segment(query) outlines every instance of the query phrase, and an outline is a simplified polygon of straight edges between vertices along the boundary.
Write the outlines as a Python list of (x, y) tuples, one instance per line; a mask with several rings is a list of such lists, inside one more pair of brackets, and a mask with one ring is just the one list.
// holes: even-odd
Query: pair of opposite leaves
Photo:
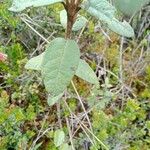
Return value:
[(61, 38), (57, 38), (53, 40), (48, 44), (46, 51), (41, 54), (40, 55), (33, 58), (28, 61), (25, 67), (26, 69), (30, 69), (37, 70), (41, 71), (42, 77), (47, 91), (52, 95), (48, 100), (49, 105), (53, 105), (63, 94), (67, 86), (68, 86), (74, 75), (76, 75), (84, 80), (97, 86), (98, 86), (99, 83), (97, 78), (95, 74), (89, 65), (84, 60), (80, 59), (80, 52), (79, 48), (77, 44), (74, 40), (72, 40)]
[[(125, 21), (121, 22), (116, 19), (115, 16), (116, 9), (107, 1), (109, 0), (84, 0), (81, 5), (81, 8), (89, 13), (93, 16), (105, 23), (109, 29), (110, 28), (113, 31), (121, 35), (128, 37), (132, 37), (134, 36), (134, 32), (131, 26)], [(13, 2), (12, 6), (9, 10), (16, 12), (22, 11), (23, 10), (29, 7), (37, 7), (41, 6), (50, 5), (59, 2), (65, 2), (65, 0), (25, 0), (13, 0)], [(84, 24), (86, 21), (86, 19), (80, 16), (75, 24), (77, 25), (75, 29), (73, 28), (75, 30), (80, 29), (83, 23)], [(61, 22), (64, 27), (66, 26), (66, 14), (64, 10), (60, 15), (62, 21)], [(61, 15), (62, 14), (64, 15)]]

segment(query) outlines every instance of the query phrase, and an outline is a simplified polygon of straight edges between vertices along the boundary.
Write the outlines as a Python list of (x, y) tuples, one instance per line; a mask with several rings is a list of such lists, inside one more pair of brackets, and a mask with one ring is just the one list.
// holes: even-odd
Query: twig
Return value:
[[(72, 111), (68, 105), (65, 99), (64, 102), (69, 111), (71, 116), (74, 116), (75, 119), (78, 120), (78, 125), (79, 123), (80, 127), (87, 136), (89, 140), (93, 145), (96, 149), (96, 144), (93, 142), (91, 138), (87, 132), (84, 128), (79, 121), (80, 120)], [(74, 132), (73, 137), (75, 134)], [(76, 119), (77, 118), (79, 119)]]
[(86, 117), (91, 130), (92, 131), (93, 131), (91, 123), (88, 115), (85, 108), (81, 98), (72, 80), (71, 83), (77, 96), (80, 103), (84, 112)]
[(73, 141), (72, 135), (69, 123), (67, 116), (65, 119), (66, 119), (66, 122), (69, 133), (70, 140), (72, 148), (72, 150), (75, 150), (74, 146)]
[(62, 128), (61, 116), (60, 109), (60, 102), (59, 102), (56, 104), (57, 108), (57, 114), (59, 125), (60, 128)]
[(21, 17), (21, 20), (28, 26), (38, 35), (44, 40), (48, 43), (50, 42), (42, 35), (29, 24), (25, 19)]
[[(104, 150), (109, 150), (109, 149), (101, 140), (97, 138), (93, 132), (90, 132), (92, 131), (88, 129), (82, 122), (81, 120), (80, 122), (80, 118), (79, 120), (78, 118), (71, 110), (66, 102), (67, 101), (64, 101), (66, 105), (66, 106), (68, 109), (70, 113), (71, 114), (78, 120), (81, 126), (82, 130), (84, 127), (96, 140), (106, 149)], [(95, 145), (94, 142), (93, 144)]]
[(123, 87), (122, 90), (122, 104), (121, 108), (123, 109), (124, 103), (124, 95), (125, 97), (124, 92), (124, 85), (123, 72), (123, 49), (124, 41), (124, 37), (121, 37), (121, 41), (119, 53), (119, 69), (120, 81), (122, 82), (121, 85)]
[[(41, 129), (40, 129), (38, 134), (36, 138), (33, 142), (30, 148), (28, 149), (31, 150), (32, 150), (36, 144), (39, 139), (44, 135), (47, 133), (45, 132), (47, 132), (52, 128), (48, 128), (44, 131), (42, 131), (46, 122), (47, 116), (49, 115), (49, 111), (45, 116), (43, 122)], [(42, 134), (41, 135), (41, 133), (42, 133)]]

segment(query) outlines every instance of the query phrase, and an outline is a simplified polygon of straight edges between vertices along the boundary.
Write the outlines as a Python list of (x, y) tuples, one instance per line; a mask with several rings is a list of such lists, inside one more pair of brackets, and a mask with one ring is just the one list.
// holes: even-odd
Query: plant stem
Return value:
[(66, 39), (70, 39), (71, 37), (72, 30), (73, 24), (73, 23), (69, 18), (68, 16), (67, 26), (66, 35)]
[(67, 26), (65, 38), (67, 39), (71, 39), (71, 37), (73, 25), (75, 21), (79, 10), (80, 10), (79, 7), (80, 1), (78, 0), (77, 1), (71, 0), (72, 1), (66, 0), (66, 4), (63, 4), (67, 13)]

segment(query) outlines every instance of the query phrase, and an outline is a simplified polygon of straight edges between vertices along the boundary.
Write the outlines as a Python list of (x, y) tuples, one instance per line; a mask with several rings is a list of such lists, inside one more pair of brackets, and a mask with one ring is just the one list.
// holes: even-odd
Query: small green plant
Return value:
[(99, 82), (95, 74), (88, 64), (84, 60), (80, 59), (80, 51), (79, 47), (77, 43), (74, 39), (72, 35), (72, 31), (77, 31), (81, 29), (86, 25), (88, 20), (83, 16), (80, 15), (79, 12), (81, 9), (87, 12), (91, 15), (95, 17), (103, 23), (110, 29), (115, 32), (123, 36), (130, 37), (134, 37), (134, 32), (131, 26), (125, 21), (121, 22), (115, 18), (116, 9), (106, 0), (51, 0), (13, 0), (13, 4), (9, 10), (15, 12), (19, 12), (29, 7), (36, 7), (54, 4), (59, 2), (64, 6), (64, 10), (60, 11), (60, 21), (62, 25), (66, 30), (65, 37), (60, 37), (56, 38), (50, 42), (49, 41), (46, 49), (43, 53), (38, 56), (33, 58), (27, 62), (25, 68), (40, 71), (47, 91), (49, 93), (48, 102), (49, 105), (52, 105), (58, 101), (62, 96), (67, 87), (75, 75), (92, 84), (99, 86)]
[(94, 16), (98, 19), (102, 21), (112, 30), (119, 34), (125, 36), (130, 37), (134, 36), (134, 32), (132, 28), (126, 21), (120, 23), (115, 17), (115, 8), (106, 0), (88, 0), (84, 1), (80, 0), (47, 0), (43, 1), (39, 0), (26, 0), (28, 1), (20, 0), (14, 0), (12, 6), (9, 10), (16, 12), (20, 12), (29, 7), (36, 7), (53, 4), (58, 2), (62, 3), (65, 9), (60, 12), (60, 20), (63, 27), (66, 28), (66, 34), (65, 38), (57, 38), (50, 42), (47, 47), (45, 52), (38, 56), (31, 59), (26, 65), (26, 69), (40, 70), (42, 75), (47, 92), (51, 94), (50, 100), (49, 102), (52, 106), (62, 95), (68, 85), (72, 79), (74, 75), (76, 75), (90, 83), (98, 85), (98, 81), (95, 74), (89, 66), (85, 61), (80, 59), (80, 51), (77, 42), (74, 40), (72, 40), (72, 34), (71, 36), (72, 31), (77, 31), (87, 24), (87, 19), (79, 14), (79, 10), (82, 9)]

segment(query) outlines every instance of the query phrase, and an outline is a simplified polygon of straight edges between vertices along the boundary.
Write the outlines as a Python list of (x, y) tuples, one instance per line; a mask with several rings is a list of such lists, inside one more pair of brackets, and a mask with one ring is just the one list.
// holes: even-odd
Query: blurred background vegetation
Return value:
[[(9, 0), (0, 1), (0, 51), (8, 55), (6, 62), (0, 62), (0, 150), (25, 150), (30, 149), (35, 150), (39, 149), (46, 150), (65, 150), (70, 149), (70, 140), (68, 126), (69, 124), (73, 132), (72, 139), (76, 150), (102, 150), (101, 144), (95, 141), (93, 145), (91, 142), (92, 138), (88, 132), (78, 122), (70, 113), (66, 106), (81, 120), (84, 126), (89, 126), (85, 118), (85, 114), (78, 99), (71, 86), (65, 95), (66, 99), (66, 104), (63, 100), (58, 104), (50, 108), (47, 104), (47, 96), (39, 73), (25, 70), (24, 66), (30, 58), (43, 52), (46, 44), (44, 40), (31, 29), (33, 28), (50, 41), (55, 37), (64, 36), (64, 30), (59, 21), (59, 13), (62, 9), (62, 5), (49, 6), (36, 9), (28, 9), (21, 14), (15, 14), (8, 11), (11, 1)], [(110, 150), (146, 150), (150, 149), (150, 62), (150, 5), (145, 5), (139, 13), (129, 12), (124, 14), (124, 10), (117, 13), (121, 20), (124, 18), (131, 23), (135, 31), (135, 38), (131, 39), (121, 38), (116, 34), (108, 30), (104, 25), (85, 14), (89, 18), (89, 22), (82, 32), (73, 33), (76, 39), (80, 38), (79, 45), (82, 53), (82, 57), (87, 61), (96, 73), (99, 79), (100, 85), (100, 89), (95, 89), (90, 85), (81, 80), (76, 77), (74, 79), (75, 84), (89, 115), (94, 134), (109, 147)], [(60, 127), (65, 133), (65, 142), (63, 147), (56, 147), (54, 143), (54, 134)]]

